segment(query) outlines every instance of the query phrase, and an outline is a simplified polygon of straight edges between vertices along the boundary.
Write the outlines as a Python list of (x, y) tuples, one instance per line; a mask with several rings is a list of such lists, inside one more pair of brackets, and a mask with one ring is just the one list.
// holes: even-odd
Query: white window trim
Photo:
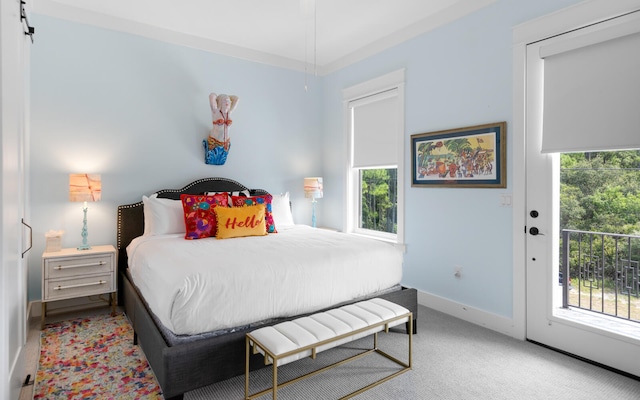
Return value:
[[(343, 132), (348, 141), (345, 166), (346, 180), (345, 193), (346, 215), (343, 225), (343, 232), (352, 233), (392, 242), (404, 246), (404, 204), (405, 182), (404, 154), (405, 150), (404, 141), (404, 127), (405, 69), (400, 69), (393, 72), (353, 86), (343, 90)], [(358, 212), (354, 194), (358, 192), (358, 185), (359, 181), (358, 172), (351, 167), (353, 147), (351, 135), (352, 121), (349, 103), (353, 101), (393, 89), (397, 90), (398, 105), (400, 118), (398, 119), (397, 136), (398, 143), (397, 148), (398, 153), (397, 176), (397, 234), (377, 232), (357, 228), (356, 219)]]

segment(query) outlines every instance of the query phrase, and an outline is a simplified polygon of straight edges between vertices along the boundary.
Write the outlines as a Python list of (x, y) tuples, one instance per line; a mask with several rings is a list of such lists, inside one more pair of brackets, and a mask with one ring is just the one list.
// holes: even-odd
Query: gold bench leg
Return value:
[[(408, 362), (401, 361), (382, 350), (378, 348), (378, 332), (373, 332), (373, 348), (362, 352), (343, 360), (339, 361), (285, 382), (280, 385), (278, 385), (278, 356), (273, 355), (261, 345), (265, 352), (265, 364), (267, 364), (269, 358), (273, 360), (272, 365), (272, 387), (257, 393), (249, 395), (249, 373), (250, 347), (250, 337), (247, 333), (246, 341), (245, 382), (245, 400), (255, 399), (266, 394), (271, 390), (273, 400), (277, 400), (277, 396), (278, 386), (285, 387), (296, 382), (323, 372), (327, 370), (360, 358), (369, 354), (375, 352), (398, 364), (402, 369), (390, 375), (345, 396), (340, 399), (349, 399), (412, 369), (413, 316), (411, 312), (395, 318), (398, 319), (407, 317), (409, 329), (408, 348)], [(311, 346), (315, 346), (338, 340), (339, 337), (331, 339), (308, 346), (306, 350)], [(285, 357), (305, 350), (298, 350), (280, 356)], [(256, 353), (255, 347), (259, 343), (254, 340), (254, 353)], [(316, 347), (312, 347), (312, 354), (315, 354)], [(362, 328), (367, 329), (372, 327)]]
[(412, 351), (413, 331), (413, 321), (412, 314), (411, 312), (409, 319), (409, 336), (408, 343), (409, 341), (408, 348), (408, 368), (412, 370)]
[(277, 359), (273, 359), (273, 381), (272, 385), (273, 389), (273, 400), (277, 400), (278, 379), (277, 376)]
[(245, 336), (246, 340), (246, 350), (245, 371), (245, 400), (249, 400), (249, 373), (250, 351), (250, 341), (248, 336)]

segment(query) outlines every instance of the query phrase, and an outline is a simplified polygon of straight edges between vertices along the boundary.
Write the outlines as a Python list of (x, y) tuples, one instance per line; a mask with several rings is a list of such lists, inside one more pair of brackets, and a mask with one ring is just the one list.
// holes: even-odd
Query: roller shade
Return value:
[(630, 22), (599, 30), (541, 47), (540, 55), (544, 60), (544, 103), (542, 153), (633, 149), (640, 148), (640, 20), (635, 16)]
[(398, 149), (397, 139), (399, 122), (398, 101), (398, 92), (396, 88), (388, 91), (380, 93), (350, 102), (348, 106), (352, 109), (353, 145), (353, 166), (359, 168), (382, 166), (392, 166), (397, 165)]

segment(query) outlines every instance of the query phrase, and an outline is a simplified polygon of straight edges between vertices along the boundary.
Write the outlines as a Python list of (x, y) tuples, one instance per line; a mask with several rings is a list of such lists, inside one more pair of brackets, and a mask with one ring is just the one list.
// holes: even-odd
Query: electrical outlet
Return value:
[(460, 266), (454, 266), (454, 275), (456, 278), (460, 278), (462, 275), (462, 267)]
[(501, 194), (500, 197), (500, 206), (505, 207), (511, 207), (512, 205), (512, 195), (510, 194)]

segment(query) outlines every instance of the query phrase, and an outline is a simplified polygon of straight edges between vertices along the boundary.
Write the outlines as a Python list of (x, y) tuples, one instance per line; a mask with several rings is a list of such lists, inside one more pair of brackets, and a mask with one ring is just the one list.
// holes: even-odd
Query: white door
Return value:
[(568, 39), (581, 41), (586, 35), (621, 24), (621, 18), (631, 21), (636, 31), (640, 33), (640, 11), (626, 16), (607, 21), (528, 45), (526, 52), (526, 129), (525, 133), (526, 159), (526, 302), (526, 338), (640, 377), (640, 323), (636, 335), (620, 334), (612, 330), (598, 328), (574, 317), (561, 308), (562, 300), (561, 287), (558, 282), (559, 238), (559, 156), (555, 154), (542, 154), (544, 70), (544, 62), (540, 55), (541, 48), (555, 45), (556, 51), (573, 51), (569, 47), (562, 49)]
[(24, 379), (24, 347), (26, 340), (26, 276), (27, 260), (23, 253), (29, 245), (29, 235), (23, 228), (22, 220), (25, 216), (26, 208), (25, 152), (27, 127), (27, 112), (26, 101), (28, 90), (28, 63), (29, 39), (24, 33), (19, 0), (0, 1), (0, 123), (1, 143), (0, 148), (1, 224), (0, 239), (2, 246), (0, 253), (0, 326), (2, 330), (0, 334), (0, 399), (17, 399)]

